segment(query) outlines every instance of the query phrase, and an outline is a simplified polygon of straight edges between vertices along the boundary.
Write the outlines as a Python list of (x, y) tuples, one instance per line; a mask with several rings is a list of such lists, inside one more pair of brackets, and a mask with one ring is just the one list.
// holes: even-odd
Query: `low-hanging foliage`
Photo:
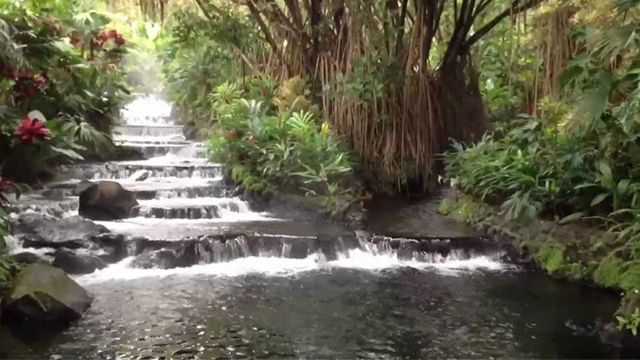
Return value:
[(239, 85), (226, 83), (219, 86), (212, 96), (212, 110), (216, 120), (209, 142), (212, 159), (225, 163), (232, 180), (242, 185), (246, 191), (262, 193), (281, 191), (291, 191), (304, 194), (312, 204), (332, 216), (341, 216), (349, 209), (351, 205), (360, 201), (360, 187), (354, 177), (354, 162), (351, 156), (333, 136), (326, 122), (319, 125), (313, 114), (307, 111), (290, 111), (297, 108), (295, 100), (288, 110), (283, 108), (284, 102), (279, 103), (279, 112), (272, 102), (272, 98), (264, 97), (258, 100), (243, 98), (239, 89)]

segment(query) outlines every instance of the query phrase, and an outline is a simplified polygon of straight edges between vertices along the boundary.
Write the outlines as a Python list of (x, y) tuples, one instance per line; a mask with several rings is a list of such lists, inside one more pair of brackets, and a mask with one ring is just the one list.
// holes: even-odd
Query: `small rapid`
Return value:
[(392, 251), (380, 253), (367, 249), (352, 249), (338, 255), (336, 260), (329, 260), (321, 253), (315, 253), (303, 259), (296, 259), (283, 256), (255, 256), (243, 257), (224, 262), (194, 265), (190, 267), (169, 269), (141, 269), (133, 267), (134, 257), (127, 258), (104, 269), (76, 278), (82, 284), (91, 284), (119, 280), (130, 280), (144, 278), (162, 278), (172, 276), (182, 276), (205, 275), (215, 277), (234, 277), (256, 274), (264, 276), (294, 276), (304, 272), (324, 272), (345, 269), (359, 270), (379, 273), (385, 270), (408, 268), (419, 270), (433, 271), (448, 275), (458, 275), (475, 271), (503, 271), (516, 269), (515, 267), (500, 261), (500, 254), (479, 256), (465, 259), (462, 253), (457, 252), (444, 256), (432, 253), (429, 260), (422, 258), (401, 259)]

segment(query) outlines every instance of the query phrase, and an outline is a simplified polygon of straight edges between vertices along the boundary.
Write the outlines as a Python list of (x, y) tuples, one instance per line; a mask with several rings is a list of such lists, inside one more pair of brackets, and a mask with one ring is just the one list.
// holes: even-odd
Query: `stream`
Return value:
[[(502, 250), (490, 246), (472, 248), (452, 242), (448, 251), (418, 251), (392, 246), (394, 240), (364, 241), (341, 228), (289, 209), (258, 207), (244, 200), (222, 179), (222, 165), (207, 162), (205, 145), (184, 139), (182, 127), (170, 119), (171, 105), (153, 96), (138, 98), (123, 114), (128, 123), (115, 129), (117, 142), (139, 150), (146, 159), (65, 167), (60, 179), (43, 191), (23, 197), (18, 211), (47, 213), (61, 218), (77, 215), (77, 198), (70, 191), (83, 180), (114, 179), (137, 195), (140, 206), (135, 217), (123, 220), (98, 222), (114, 233), (125, 235), (128, 243), (144, 241), (148, 248), (161, 249), (195, 246), (197, 256), (186, 266), (139, 266), (136, 259), (147, 250), (130, 251), (120, 260), (90, 274), (73, 276), (95, 299), (84, 317), (62, 332), (49, 332), (45, 329), (0, 328), (0, 358), (23, 359), (105, 359), (364, 358), (387, 359), (408, 358), (615, 358), (640, 356), (630, 350), (613, 348), (599, 341), (599, 332), (618, 306), (614, 294), (553, 279), (541, 273), (505, 262)], [(29, 248), (17, 240), (10, 244), (13, 252), (29, 251), (48, 257), (53, 249)], [(245, 234), (223, 239), (218, 237), (228, 233)]]

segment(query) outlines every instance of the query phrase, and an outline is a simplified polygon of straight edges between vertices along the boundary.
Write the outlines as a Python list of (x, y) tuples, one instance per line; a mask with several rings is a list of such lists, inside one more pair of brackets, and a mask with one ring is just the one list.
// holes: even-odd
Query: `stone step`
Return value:
[(200, 147), (204, 148), (204, 145), (185, 140), (180, 138), (158, 137), (127, 137), (116, 140), (117, 145), (132, 147), (141, 146), (160, 146), (164, 145), (169, 146), (183, 146), (192, 145), (195, 147)]
[[(201, 178), (151, 178), (141, 182), (119, 181), (126, 189), (135, 193), (136, 199), (143, 202), (150, 200), (175, 201), (180, 204), (180, 200), (194, 198), (212, 198), (227, 199), (236, 192), (235, 187), (229, 187), (222, 178), (205, 179)], [(10, 196), (12, 204), (8, 209), (13, 212), (21, 212), (34, 211), (58, 217), (62, 217), (78, 213), (78, 191), (80, 180), (69, 181), (49, 184), (48, 189), (23, 195), (19, 201)], [(156, 206), (154, 211), (146, 216), (164, 217), (168, 218), (173, 217), (201, 218), (206, 216), (196, 216), (201, 210), (188, 210), (184, 216), (177, 213), (171, 216), (171, 211), (166, 211), (164, 216), (160, 215), (166, 210)], [(217, 209), (212, 211), (219, 213)], [(233, 210), (232, 206), (229, 210)]]
[(112, 137), (115, 143), (119, 145), (124, 145), (136, 143), (144, 143), (161, 144), (175, 142), (186, 142), (186, 137), (182, 134), (173, 134), (171, 135), (158, 136), (144, 135), (113, 135)]
[(196, 237), (204, 235), (221, 235), (231, 232), (247, 232), (267, 234), (280, 234), (294, 236), (308, 236), (316, 234), (328, 233), (336, 230), (335, 226), (309, 221), (286, 221), (276, 218), (271, 218), (267, 215), (251, 213), (250, 214), (236, 213), (236, 218), (202, 219), (170, 219), (137, 217), (114, 221), (106, 221), (98, 222), (113, 232), (130, 236), (141, 236), (149, 239), (163, 241), (178, 241), (186, 237)]
[[(389, 238), (382, 241), (372, 241), (375, 236), (365, 236), (345, 230), (341, 232), (318, 233), (311, 235), (296, 235), (239, 231), (230, 231), (223, 234), (210, 234), (191, 237), (187, 236), (175, 241), (111, 233), (97, 234), (71, 241), (71, 248), (78, 253), (96, 255), (108, 262), (116, 262), (129, 257), (132, 267), (145, 268), (165, 268), (186, 267), (203, 264), (226, 262), (243, 257), (273, 257), (302, 259), (318, 253), (327, 260), (359, 256), (357, 250), (377, 255), (393, 256), (399, 259), (432, 263), (442, 263), (451, 259), (462, 260), (483, 256), (489, 259), (509, 261), (509, 252), (496, 243), (485, 242), (483, 246), (468, 247), (463, 243), (450, 243), (445, 247), (432, 243), (445, 241), (402, 239)], [(17, 239), (24, 239), (22, 246), (43, 249), (54, 249), (62, 245), (55, 239), (50, 240), (37, 235), (24, 235), (18, 234)]]
[(205, 146), (197, 145), (189, 142), (177, 143), (166, 143), (162, 144), (158, 143), (127, 143), (129, 142), (120, 144), (121, 146), (133, 149), (147, 159), (155, 157), (159, 157), (167, 155), (172, 155), (198, 158), (199, 157), (206, 157), (207, 150)]
[(140, 206), (133, 215), (147, 218), (168, 219), (217, 219), (229, 217), (236, 218), (240, 215), (253, 215), (247, 203), (237, 198), (203, 197), (198, 198), (167, 198), (147, 200), (140, 201)]
[(153, 126), (145, 125), (124, 125), (114, 127), (112, 133), (116, 136), (122, 137), (129, 136), (145, 137), (149, 136), (154, 137), (183, 136), (184, 131), (184, 127), (180, 125), (157, 125)]
[(171, 163), (148, 161), (141, 161), (134, 161), (112, 162), (104, 164), (80, 164), (72, 166), (61, 167), (61, 175), (67, 179), (85, 179), (89, 180), (106, 179), (114, 179), (119, 180), (129, 178), (137, 172), (141, 170), (148, 170), (148, 177), (157, 178), (164, 177), (187, 178), (218, 178), (223, 176), (223, 165), (214, 163), (208, 163), (199, 160), (181, 162), (177, 161)]

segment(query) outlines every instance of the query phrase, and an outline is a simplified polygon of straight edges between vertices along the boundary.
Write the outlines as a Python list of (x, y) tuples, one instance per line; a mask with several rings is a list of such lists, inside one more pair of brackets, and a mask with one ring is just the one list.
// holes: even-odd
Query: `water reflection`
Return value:
[(376, 272), (344, 268), (328, 268), (286, 276), (266, 276), (254, 273), (236, 276), (199, 275), (112, 281), (92, 285), (88, 288), (96, 297), (94, 305), (82, 320), (49, 343), (30, 343), (30, 349), (20, 341), (0, 342), (0, 354), (11, 358), (59, 355), (69, 358), (201, 358), (412, 358), (607, 358), (620, 355), (631, 356), (639, 354), (620, 354), (599, 342), (594, 331), (588, 331), (598, 318), (606, 320), (615, 309), (616, 299), (595, 290), (552, 280), (541, 274), (522, 271), (506, 272), (478, 271), (450, 276), (430, 270), (398, 268)]

